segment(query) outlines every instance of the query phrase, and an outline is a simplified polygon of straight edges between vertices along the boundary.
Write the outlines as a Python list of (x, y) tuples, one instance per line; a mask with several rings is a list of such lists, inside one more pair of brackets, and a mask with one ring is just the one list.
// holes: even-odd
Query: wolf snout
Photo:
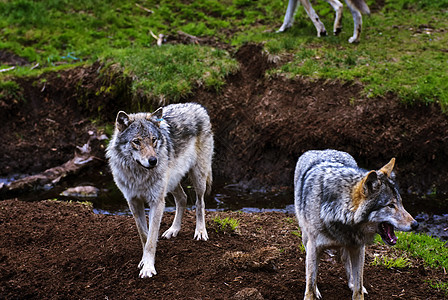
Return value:
[(153, 157), (148, 158), (148, 163), (150, 167), (154, 167), (156, 166), (158, 161), (156, 157), (152, 156)]

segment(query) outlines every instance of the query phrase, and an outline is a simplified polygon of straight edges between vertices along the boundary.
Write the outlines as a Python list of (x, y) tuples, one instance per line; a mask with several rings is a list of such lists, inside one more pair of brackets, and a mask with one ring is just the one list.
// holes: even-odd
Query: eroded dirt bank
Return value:
[[(216, 143), (214, 169), (215, 176), (227, 178), (231, 182), (240, 182), (242, 187), (255, 188), (291, 187), (293, 171), (297, 159), (305, 150), (332, 148), (350, 152), (358, 161), (360, 166), (367, 168), (379, 168), (393, 157), (397, 159), (396, 170), (399, 183), (405, 192), (428, 192), (434, 188), (439, 192), (448, 192), (448, 179), (445, 175), (448, 165), (448, 117), (433, 105), (403, 105), (393, 94), (382, 98), (368, 99), (361, 95), (361, 86), (356, 84), (342, 84), (338, 82), (310, 81), (301, 79), (265, 78), (264, 71), (273, 66), (262, 53), (260, 45), (246, 45), (234, 54), (241, 63), (241, 71), (229, 78), (228, 83), (220, 92), (198, 89), (187, 101), (196, 101), (206, 106), (210, 113), (214, 128)], [(0, 177), (18, 173), (35, 173), (65, 162), (73, 155), (74, 148), (85, 143), (88, 138), (88, 131), (96, 129), (91, 120), (99, 120), (96, 124), (113, 123), (117, 111), (121, 109), (129, 110), (133, 102), (129, 89), (129, 81), (102, 69), (100, 65), (43, 75), (39, 78), (19, 81), (24, 91), (23, 98), (9, 97), (0, 99), (2, 125), (0, 129), (3, 145), (0, 151)], [(103, 149), (95, 148), (98, 157), (103, 159)]]

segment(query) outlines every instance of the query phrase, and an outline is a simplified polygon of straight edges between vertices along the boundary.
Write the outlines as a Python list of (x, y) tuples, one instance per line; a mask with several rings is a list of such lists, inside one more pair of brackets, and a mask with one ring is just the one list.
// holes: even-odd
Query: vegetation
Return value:
[[(439, 103), (444, 110), (448, 103), (448, 75), (446, 71), (448, 35), (445, 29), (448, 25), (448, 0), (392, 0), (363, 18), (364, 25), (361, 43), (353, 45), (346, 42), (353, 29), (352, 17), (347, 8), (343, 18), (344, 29), (340, 35), (317, 38), (314, 27), (301, 6), (296, 13), (296, 23), (289, 32), (278, 34), (274, 32), (282, 23), (287, 3), (283, 0), (259, 1), (237, 0), (156, 1), (152, 0), (135, 1), (117, 0), (109, 1), (85, 0), (81, 1), (53, 0), (41, 1), (13, 0), (0, 2), (0, 51), (7, 51), (30, 61), (30, 66), (17, 67), (13, 70), (0, 74), (0, 81), (16, 76), (33, 75), (46, 70), (94, 62), (99, 59), (112, 65), (118, 61), (126, 74), (135, 79), (133, 89), (136, 94), (143, 93), (150, 98), (166, 98), (172, 102), (183, 97), (199, 84), (219, 89), (226, 75), (237, 70), (236, 64), (227, 51), (193, 45), (168, 45), (158, 48), (151, 33), (174, 37), (178, 31), (201, 37), (213, 37), (237, 47), (247, 42), (263, 43), (268, 52), (282, 59), (283, 64), (270, 72), (271, 76), (278, 75), (290, 77), (322, 78), (361, 82), (365, 87), (365, 95), (374, 96), (393, 92), (409, 103), (420, 101), (427, 103)], [(313, 5), (330, 32), (334, 16), (332, 8), (322, 0)], [(377, 5), (375, 1), (367, 0), (371, 8)], [(0, 65), (0, 69), (7, 69), (8, 65)], [(40, 66), (30, 70), (37, 62)]]
[(405, 268), (410, 266), (410, 262), (409, 259), (403, 257), (391, 258), (393, 257), (384, 256), (378, 257), (380, 256), (376, 256), (371, 264), (375, 266), (384, 266), (384, 267), (389, 269), (394, 268)]
[(217, 232), (230, 233), (234, 233), (238, 227), (240, 222), (236, 219), (227, 217), (225, 218), (221, 218), (217, 215), (213, 220), (214, 227), (216, 231)]
[[(417, 258), (421, 258), (428, 267), (448, 269), (448, 249), (445, 242), (437, 238), (434, 238), (425, 234), (422, 234), (410, 232), (396, 232), (398, 239), (397, 244), (391, 249), (395, 249)], [(376, 243), (383, 243), (380, 237), (377, 235), (375, 239)], [(400, 255), (396, 254), (396, 257), (391, 260), (398, 260)], [(383, 260), (389, 263), (390, 257)], [(402, 257), (402, 261), (406, 261), (406, 257)]]

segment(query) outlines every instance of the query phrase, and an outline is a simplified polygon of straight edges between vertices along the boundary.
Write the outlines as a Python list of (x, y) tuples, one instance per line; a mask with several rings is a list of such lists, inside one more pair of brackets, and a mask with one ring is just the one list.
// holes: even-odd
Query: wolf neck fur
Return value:
[(356, 183), (352, 190), (351, 194), (351, 198), (352, 202), (351, 209), (352, 211), (356, 212), (361, 205), (361, 204), (365, 202), (366, 198), (366, 196), (364, 190), (365, 177), (364, 177)]

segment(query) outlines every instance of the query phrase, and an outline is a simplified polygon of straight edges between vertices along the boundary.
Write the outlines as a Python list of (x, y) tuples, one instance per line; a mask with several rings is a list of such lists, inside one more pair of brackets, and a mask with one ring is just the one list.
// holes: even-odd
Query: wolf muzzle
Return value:
[(155, 167), (157, 165), (158, 161), (156, 157), (152, 156), (146, 160), (142, 162), (143, 161), (137, 160), (137, 161), (141, 166), (147, 169), (151, 169)]

